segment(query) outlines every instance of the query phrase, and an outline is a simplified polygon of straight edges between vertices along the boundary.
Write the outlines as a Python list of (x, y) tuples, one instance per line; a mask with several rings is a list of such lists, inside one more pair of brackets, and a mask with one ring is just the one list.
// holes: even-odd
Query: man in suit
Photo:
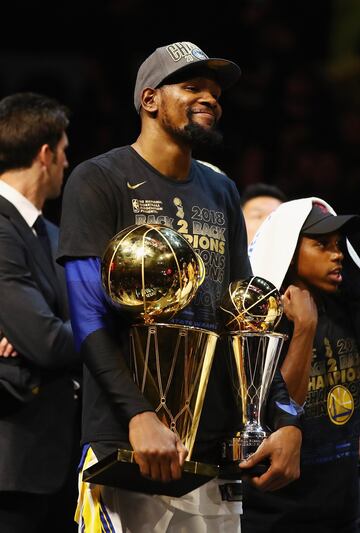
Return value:
[(0, 100), (0, 329), (4, 337), (3, 346), (8, 342), (12, 349), (3, 353), (14, 357), (0, 357), (0, 532), (7, 533), (73, 532), (73, 508), (67, 507), (61, 494), (76, 493), (74, 462), (78, 444), (78, 402), (74, 384), (80, 368), (67, 311), (66, 290), (61, 269), (54, 261), (57, 245), (58, 230), (56, 226), (41, 216), (45, 200), (57, 198), (61, 192), (64, 170), (68, 165), (65, 151), (68, 145), (66, 130), (69, 122), (67, 109), (51, 98), (33, 93), (17, 93)]

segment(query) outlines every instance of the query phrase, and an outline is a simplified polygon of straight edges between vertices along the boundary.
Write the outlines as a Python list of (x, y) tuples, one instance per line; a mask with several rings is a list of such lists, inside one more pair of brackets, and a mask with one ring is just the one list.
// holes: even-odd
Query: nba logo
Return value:
[(132, 199), (133, 212), (135, 213), (139, 213), (140, 210), (139, 205), (139, 201), (136, 199)]

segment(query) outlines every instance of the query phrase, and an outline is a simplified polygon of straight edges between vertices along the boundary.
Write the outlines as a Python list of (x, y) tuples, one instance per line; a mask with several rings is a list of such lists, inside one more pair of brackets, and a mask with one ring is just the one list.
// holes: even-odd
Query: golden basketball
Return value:
[(224, 321), (225, 328), (230, 331), (267, 332), (273, 332), (280, 320), (283, 312), (283, 306), (280, 293), (274, 285), (266, 279), (256, 276), (252, 276), (242, 280), (233, 281), (229, 284), (228, 291), (224, 296), (220, 307)]
[(112, 238), (108, 244), (102, 258), (101, 269), (102, 283), (106, 293), (118, 309), (130, 314), (133, 320), (148, 323), (171, 318), (191, 302), (203, 280), (205, 274), (203, 261), (190, 244), (181, 234), (171, 228), (156, 224), (144, 224), (127, 227)]

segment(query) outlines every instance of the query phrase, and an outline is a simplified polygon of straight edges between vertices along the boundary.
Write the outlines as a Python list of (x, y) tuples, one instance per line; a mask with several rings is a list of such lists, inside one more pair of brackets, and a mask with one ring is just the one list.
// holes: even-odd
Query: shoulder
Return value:
[(15, 238), (19, 237), (18, 236), (18, 232), (15, 225), (13, 221), (10, 217), (5, 214), (0, 212), (0, 230), (1, 234), (8, 233), (6, 234), (10, 234)]
[(199, 174), (205, 177), (205, 178), (209, 184), (213, 184), (217, 187), (238, 191), (235, 182), (223, 171), (218, 167), (208, 162), (194, 159), (193, 164)]
[(98, 174), (108, 175), (116, 172), (118, 174), (121, 169), (119, 165), (123, 163), (126, 159), (131, 158), (131, 152), (128, 145), (123, 147), (115, 148), (107, 152), (98, 155), (83, 161), (75, 166), (70, 175), (69, 180), (79, 179), (84, 180), (91, 180), (91, 176)]
[(218, 173), (226, 175), (225, 174), (218, 166), (217, 166), (209, 162), (197, 159), (196, 162), (200, 164), (200, 165), (210, 169)]
[(96, 156), (84, 162), (96, 166), (103, 169), (114, 170), (114, 166), (118, 172), (119, 168), (118, 167), (119, 163), (124, 164), (125, 161), (131, 159), (133, 155), (133, 153), (130, 146), (128, 144), (127, 146), (117, 147), (110, 150), (102, 154)]
[(0, 196), (0, 227), (2, 234), (11, 234), (15, 238), (27, 231), (31, 231), (21, 214), (18, 210), (11, 202), (4, 198), (5, 197)]
[(120, 184), (125, 178), (126, 161), (132, 157), (130, 147), (125, 146), (113, 149), (105, 153), (95, 156), (84, 161), (75, 166), (71, 172), (65, 186), (64, 192), (66, 196), (73, 195), (90, 193), (93, 190), (97, 192), (111, 190), (113, 182)]

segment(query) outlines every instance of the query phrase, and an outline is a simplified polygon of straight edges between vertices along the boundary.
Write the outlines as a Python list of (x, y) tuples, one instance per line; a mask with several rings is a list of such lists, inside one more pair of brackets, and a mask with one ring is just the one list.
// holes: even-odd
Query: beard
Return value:
[(215, 148), (221, 145), (223, 138), (222, 133), (218, 129), (214, 128), (208, 129), (195, 123), (191, 122), (181, 131), (183, 141), (185, 141), (194, 149), (211, 148)]
[(189, 123), (182, 129), (173, 127), (169, 122), (166, 125), (167, 131), (180, 141), (178, 142), (184, 143), (191, 147), (194, 150), (208, 149), (215, 148), (221, 145), (223, 140), (223, 134), (214, 126), (211, 128), (206, 128), (192, 121), (191, 113), (188, 113)]

